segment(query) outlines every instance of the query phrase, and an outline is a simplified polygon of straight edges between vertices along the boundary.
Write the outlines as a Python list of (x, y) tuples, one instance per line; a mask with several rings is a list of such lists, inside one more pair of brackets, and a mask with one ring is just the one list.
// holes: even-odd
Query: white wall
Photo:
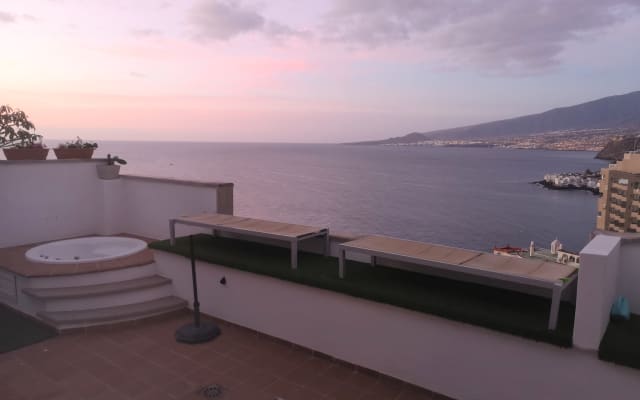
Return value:
[[(96, 166), (104, 160), (74, 161), (49, 160), (34, 162), (0, 162), (0, 248), (86, 235), (130, 233), (155, 238), (167, 238), (169, 234), (168, 219), (176, 216), (209, 212), (233, 212), (233, 186), (229, 184), (206, 183), (128, 176), (115, 180), (101, 180), (97, 177)], [(195, 230), (180, 227), (178, 233), (185, 234)]]
[[(217, 188), (212, 186), (196, 185), (158, 179), (123, 177), (121, 184), (122, 196), (116, 200), (122, 202), (111, 207), (119, 210), (122, 223), (120, 232), (132, 233), (152, 238), (169, 238), (169, 219), (179, 216), (209, 212), (217, 212)], [(195, 230), (178, 227), (178, 233), (183, 234)]]
[(592, 350), (597, 350), (608, 325), (611, 306), (615, 298), (619, 294), (618, 287), (618, 278), (620, 259), (621, 238), (613, 236), (598, 235), (587, 244), (580, 254), (581, 260), (579, 273), (573, 341), (576, 347)]
[(620, 262), (620, 268), (618, 282), (619, 294), (625, 296), (629, 301), (631, 312), (636, 314), (640, 314), (640, 241), (636, 240), (623, 240), (621, 249)]
[(95, 234), (102, 223), (102, 182), (97, 178), (95, 166), (99, 161), (54, 161), (32, 162), (0, 162), (0, 248), (67, 237)]
[[(636, 399), (640, 389), (640, 371), (618, 366), (598, 360), (595, 354), (574, 349), (566, 349), (391, 306), (215, 265), (197, 262), (201, 310), (211, 315), (386, 374), (461, 400), (472, 399), (604, 399), (613, 396), (617, 399)], [(178, 296), (192, 301), (191, 277), (188, 259), (156, 250), (156, 262), (159, 273), (172, 279)], [(226, 276), (227, 286), (219, 285), (221, 276)]]

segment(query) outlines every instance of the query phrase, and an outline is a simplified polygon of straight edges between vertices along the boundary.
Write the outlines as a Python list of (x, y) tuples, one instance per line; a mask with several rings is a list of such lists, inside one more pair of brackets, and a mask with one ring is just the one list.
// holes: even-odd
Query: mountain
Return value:
[(457, 140), (480, 139), (495, 139), (526, 136), (530, 135), (569, 130), (624, 129), (635, 129), (640, 128), (640, 90), (626, 94), (607, 97), (573, 106), (557, 108), (541, 113), (457, 128), (432, 131), (423, 133), (415, 132), (405, 136), (376, 141), (359, 142), (354, 144), (406, 144), (435, 139)]
[(612, 140), (608, 143), (605, 146), (602, 150), (598, 152), (595, 158), (605, 160), (614, 161), (618, 161), (622, 160), (625, 153), (631, 151), (636, 151), (639, 147), (640, 141), (640, 137), (636, 135), (630, 135), (616, 140)]

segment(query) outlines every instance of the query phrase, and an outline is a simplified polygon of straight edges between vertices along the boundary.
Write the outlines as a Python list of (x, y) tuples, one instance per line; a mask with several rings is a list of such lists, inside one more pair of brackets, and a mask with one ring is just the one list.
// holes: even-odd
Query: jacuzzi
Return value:
[(128, 256), (139, 252), (143, 250), (147, 247), (147, 243), (141, 240), (133, 238), (114, 236), (95, 236), (57, 241), (43, 244), (30, 249), (25, 254), (27, 259), (34, 262), (54, 264), (67, 264), (84, 263), (105, 261)]

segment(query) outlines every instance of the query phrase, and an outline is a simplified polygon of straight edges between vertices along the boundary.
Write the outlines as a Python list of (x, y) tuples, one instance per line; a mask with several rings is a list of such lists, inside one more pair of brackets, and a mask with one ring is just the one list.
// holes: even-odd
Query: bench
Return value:
[(175, 245), (175, 228), (176, 224), (207, 228), (211, 229), (214, 235), (218, 232), (226, 232), (278, 240), (286, 241), (290, 243), (291, 251), (291, 265), (292, 269), (296, 269), (298, 264), (298, 243), (303, 240), (321, 236), (325, 236), (325, 245), (324, 252), (326, 257), (329, 250), (329, 229), (327, 228), (309, 226), (270, 221), (252, 218), (242, 217), (224, 214), (207, 213), (193, 216), (186, 216), (170, 219), (170, 242), (172, 246)]
[(371, 265), (375, 267), (378, 258), (403, 262), (410, 265), (404, 268), (414, 272), (429, 274), (432, 269), (450, 271), (518, 285), (532, 286), (551, 290), (551, 303), (548, 329), (556, 330), (560, 303), (563, 291), (568, 287), (576, 282), (577, 274), (577, 269), (571, 266), (534, 259), (526, 259), (496, 255), (475, 251), (377, 235), (369, 235), (355, 240), (339, 244), (339, 277), (344, 279), (346, 253), (351, 252), (365, 254), (370, 256)]

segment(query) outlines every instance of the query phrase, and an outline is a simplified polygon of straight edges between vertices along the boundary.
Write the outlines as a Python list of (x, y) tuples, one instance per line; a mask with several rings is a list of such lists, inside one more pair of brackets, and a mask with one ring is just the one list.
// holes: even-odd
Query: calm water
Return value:
[(595, 170), (607, 164), (593, 159), (595, 153), (466, 148), (380, 147), (334, 145), (102, 142), (97, 156), (110, 152), (130, 161), (122, 172), (128, 173), (235, 183), (235, 214), (297, 223), (329, 226), (334, 232), (375, 233), (481, 250), (504, 244), (527, 246), (531, 240), (546, 248), (556, 236), (570, 249), (581, 250), (595, 224), (597, 197), (586, 191), (550, 191), (528, 182), (541, 179), (544, 173)]

